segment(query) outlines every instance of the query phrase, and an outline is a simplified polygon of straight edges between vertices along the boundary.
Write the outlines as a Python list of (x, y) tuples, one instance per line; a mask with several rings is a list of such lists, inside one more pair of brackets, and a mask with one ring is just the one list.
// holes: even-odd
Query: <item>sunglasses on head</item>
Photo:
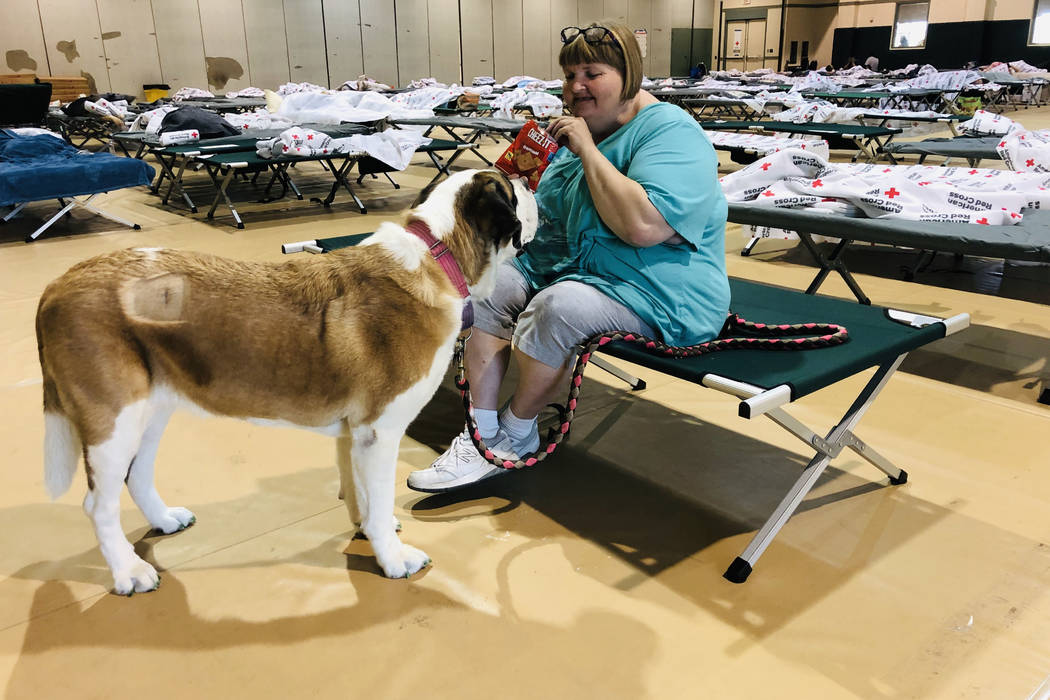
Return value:
[(560, 34), (563, 44), (568, 44), (575, 40), (582, 34), (585, 41), (589, 44), (599, 44), (603, 42), (607, 35), (615, 46), (620, 46), (612, 32), (605, 27), (597, 26), (585, 28), (581, 28), (576, 26), (569, 26), (562, 29)]

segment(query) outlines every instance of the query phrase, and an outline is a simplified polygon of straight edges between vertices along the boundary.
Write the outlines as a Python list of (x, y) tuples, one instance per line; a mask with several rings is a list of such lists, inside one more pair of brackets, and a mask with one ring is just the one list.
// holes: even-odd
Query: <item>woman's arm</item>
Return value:
[(613, 233), (625, 242), (636, 247), (650, 247), (664, 242), (673, 243), (685, 242), (665, 220), (649, 199), (645, 189), (637, 182), (619, 172), (598, 149), (585, 122), (579, 118), (562, 117), (553, 121), (548, 131), (580, 158), (591, 196), (600, 218)]

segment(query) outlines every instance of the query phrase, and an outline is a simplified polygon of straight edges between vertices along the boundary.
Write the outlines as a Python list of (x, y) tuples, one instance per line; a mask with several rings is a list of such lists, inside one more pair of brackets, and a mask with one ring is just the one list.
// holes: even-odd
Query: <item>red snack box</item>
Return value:
[(495, 163), (495, 167), (509, 175), (518, 175), (525, 178), (530, 189), (535, 191), (542, 174), (559, 147), (556, 140), (539, 127), (535, 120), (527, 120), (512, 144), (499, 158)]

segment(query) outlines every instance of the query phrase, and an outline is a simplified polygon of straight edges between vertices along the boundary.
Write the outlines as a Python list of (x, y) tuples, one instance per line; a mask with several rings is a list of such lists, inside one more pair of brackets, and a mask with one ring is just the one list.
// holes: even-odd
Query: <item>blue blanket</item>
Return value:
[(9, 206), (28, 202), (99, 193), (133, 186), (150, 184), (154, 174), (154, 168), (139, 160), (120, 157), (106, 153), (83, 153), (60, 139), (49, 135), (20, 136), (0, 131), (0, 206)]

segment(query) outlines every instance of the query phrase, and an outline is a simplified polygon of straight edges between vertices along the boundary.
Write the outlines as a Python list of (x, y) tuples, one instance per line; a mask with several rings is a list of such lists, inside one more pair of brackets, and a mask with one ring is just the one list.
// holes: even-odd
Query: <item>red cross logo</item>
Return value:
[(1019, 136), (1020, 141), (1025, 139), (1025, 136), (1023, 134)]
[(895, 189), (892, 186), (889, 190), (885, 191), (885, 195), (891, 199), (901, 194), (900, 192)]
[(822, 187), (824, 183), (819, 179), (817, 179), (812, 182), (812, 187)]
[(288, 145), (283, 147), (283, 152), (287, 152), (289, 149)]
[(967, 173), (970, 174), (977, 174), (979, 170), (973, 169), (972, 170)]
[(244, 124), (242, 127), (242, 130), (247, 130), (249, 128), (248, 124)]
[(1010, 217), (1019, 219), (1023, 217), (1018, 213), (1014, 212), (1010, 212)]
[(327, 151), (329, 150), (325, 148), (322, 152), (325, 153), (329, 152)]
[(764, 195), (762, 196), (770, 197), (775, 196), (774, 192), (771, 191), (771, 190), (767, 190), (762, 193)]
[(1034, 159), (1027, 159), (1026, 162), (1026, 166), (1028, 167), (1032, 167), (1034, 164)]
[(886, 168), (881, 172), (886, 173), (891, 172), (891, 170), (890, 168)]
[(998, 144), (998, 147), (1002, 148), (1003, 147), (1006, 145), (1004, 140)]
[(769, 168), (771, 164), (767, 162), (768, 163), (763, 163), (760, 168), (764, 171), (767, 171)]
[(988, 218), (982, 218), (977, 220), (976, 221), (977, 224), (988, 225), (989, 223), (987, 219)]
[(314, 136), (312, 135), (314, 134), (310, 134), (307, 136), (307, 140), (312, 140)]
[(198, 133), (195, 131), (191, 133), (191, 137), (195, 137), (194, 138), (198, 137)]

